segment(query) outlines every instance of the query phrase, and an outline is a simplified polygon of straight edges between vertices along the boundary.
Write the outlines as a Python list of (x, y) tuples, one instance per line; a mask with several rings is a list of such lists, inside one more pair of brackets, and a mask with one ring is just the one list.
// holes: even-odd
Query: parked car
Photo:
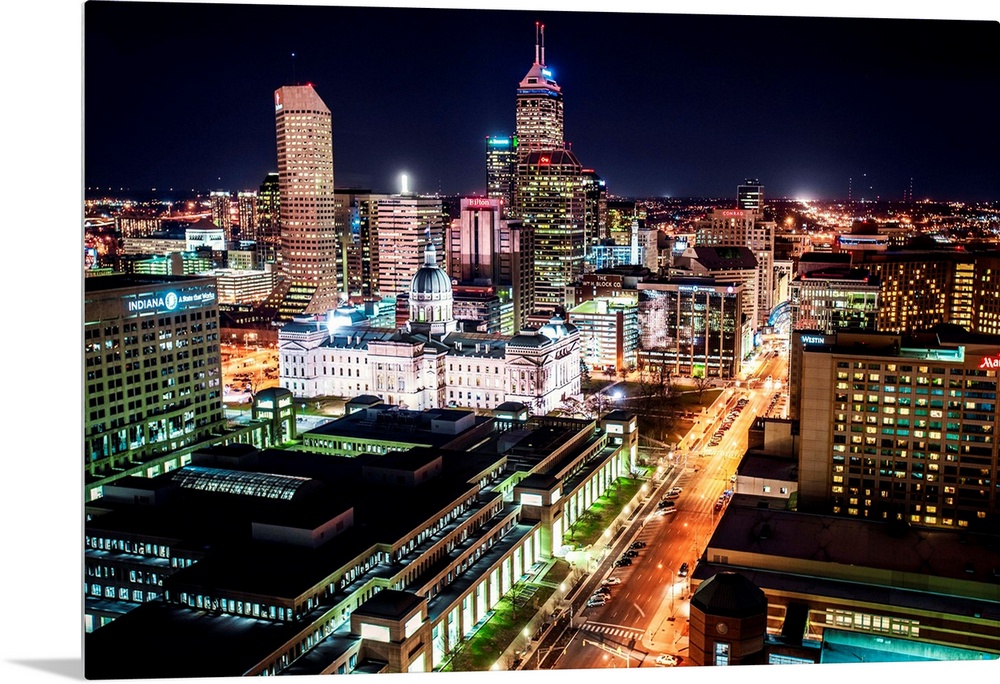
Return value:
[(660, 666), (676, 666), (678, 663), (678, 659), (672, 655), (666, 654), (662, 654), (656, 658), (656, 664)]
[(638, 550), (633, 549), (629, 549), (625, 551), (623, 555), (624, 557), (633, 558), (639, 555), (639, 554)]
[(608, 586), (611, 585), (617, 585), (621, 584), (622, 580), (617, 577), (608, 577), (602, 581), (602, 585)]
[(632, 563), (632, 558), (624, 557), (619, 559), (615, 562), (615, 566), (619, 567), (626, 566), (630, 566)]
[(647, 542), (638, 540), (631, 543), (630, 548), (632, 549), (644, 548), (647, 546)]
[(678, 573), (678, 577), (687, 577), (689, 570), (689, 566), (686, 562), (681, 564)]
[(611, 591), (610, 586), (606, 585), (601, 585), (597, 590), (594, 595), (610, 595)]

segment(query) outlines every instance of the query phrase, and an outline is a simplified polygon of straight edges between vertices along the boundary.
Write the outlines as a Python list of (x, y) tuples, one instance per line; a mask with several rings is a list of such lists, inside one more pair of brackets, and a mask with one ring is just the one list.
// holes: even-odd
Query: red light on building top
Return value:
[(544, 156), (543, 156), (539, 158), (539, 164), (545, 165), (549, 165), (551, 162), (550, 157)]

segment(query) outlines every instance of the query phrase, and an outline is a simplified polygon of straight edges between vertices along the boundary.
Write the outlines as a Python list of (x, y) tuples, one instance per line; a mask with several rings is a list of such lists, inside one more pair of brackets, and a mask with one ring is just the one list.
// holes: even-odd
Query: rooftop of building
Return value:
[(922, 331), (904, 334), (861, 330), (842, 331), (824, 344), (807, 343), (807, 351), (825, 351), (831, 353), (849, 355), (876, 355), (903, 358), (913, 358), (964, 363), (966, 347), (1000, 347), (1000, 335), (972, 332), (958, 325), (942, 323)]
[(575, 154), (570, 149), (540, 149), (528, 152), (518, 165), (524, 165), (542, 167), (555, 167), (566, 166), (583, 168)]
[(873, 288), (879, 288), (879, 278), (865, 269), (845, 267), (823, 267), (818, 269), (796, 274), (792, 282), (811, 281), (829, 281), (833, 280), (842, 281), (848, 281)]
[(768, 602), (764, 593), (743, 575), (733, 572), (722, 572), (714, 575), (699, 585), (691, 598), (691, 606), (711, 615), (741, 618), (766, 614)]
[(688, 252), (692, 252), (692, 256), (709, 271), (715, 271), (741, 269), (757, 269), (758, 261), (752, 250), (745, 246), (694, 246), (685, 251), (684, 258), (689, 257)]
[(603, 298), (599, 300), (588, 300), (571, 309), (569, 313), (575, 316), (595, 316), (599, 315), (606, 316), (610, 316), (617, 315), (617, 312), (637, 308), (634, 298), (627, 299), (619, 298)]
[(153, 286), (158, 286), (192, 284), (200, 282), (209, 282), (214, 284), (214, 279), (210, 277), (198, 276), (179, 276), (157, 275), (123, 274), (117, 274), (85, 279), (85, 294), (122, 289), (130, 289)]
[(408, 592), (389, 589), (383, 589), (356, 610), (353, 614), (396, 620), (401, 619), (410, 613), (423, 603), (424, 597)]
[(831, 579), (838, 579), (834, 574), (853, 568), (868, 569), (867, 581), (874, 585), (878, 583), (875, 570), (891, 573), (893, 577), (904, 574), (945, 578), (954, 582), (987, 583), (993, 586), (993, 593), (1000, 596), (1000, 588), (993, 568), (1000, 568), (1000, 537), (907, 526), (897, 526), (879, 522), (827, 515), (739, 506), (738, 493), (732, 505), (728, 506), (708, 544), (708, 556), (725, 555), (730, 551), (753, 554), (761, 559), (759, 566), (790, 567), (782, 559), (819, 562), (823, 568), (829, 569)]
[[(223, 591), (289, 598), (297, 597), (378, 544), (389, 545), (401, 542), (420, 522), (436, 520), (459, 499), (473, 495), (478, 485), (469, 481), (485, 470), (496, 466), (504, 458), (499, 454), (438, 451), (443, 463), (441, 473), (417, 487), (370, 481), (362, 473), (367, 466), (382, 467), (388, 464), (383, 455), (364, 455), (352, 458), (278, 450), (266, 450), (259, 453), (259, 471), (304, 478), (326, 485), (323, 491), (300, 504), (227, 496), (212, 492), (188, 493), (159, 507), (122, 505), (87, 524), (89, 529), (182, 540), (208, 554), (203, 560), (174, 574), (169, 581), (175, 585), (210, 586)], [(310, 530), (352, 508), (355, 523), (335, 537), (336, 542), (314, 548), (252, 540), (252, 522), (265, 522)]]
[(797, 460), (772, 455), (760, 450), (749, 450), (740, 461), (737, 471), (739, 477), (797, 482)]
[(840, 252), (836, 253), (828, 252), (823, 253), (812, 251), (801, 255), (799, 261), (807, 263), (815, 262), (822, 263), (837, 263), (844, 264), (849, 266), (852, 262), (852, 255), (848, 252)]
[[(302, 435), (305, 440), (310, 436), (339, 437), (350, 439), (364, 439), (442, 447), (457, 438), (455, 433), (440, 431), (435, 425), (435, 421), (457, 422), (475, 414), (470, 411), (450, 409), (430, 409), (426, 411), (412, 411), (385, 404), (373, 404), (363, 410), (354, 412), (322, 425)], [(493, 419), (486, 416), (474, 416), (474, 426), (480, 426)]]

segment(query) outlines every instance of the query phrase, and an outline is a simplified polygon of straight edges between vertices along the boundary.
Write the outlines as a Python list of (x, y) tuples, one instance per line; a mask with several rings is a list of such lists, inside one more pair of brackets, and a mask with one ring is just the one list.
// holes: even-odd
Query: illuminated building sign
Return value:
[(265, 408), (269, 409), (273, 408), (273, 402), (270, 400), (260, 400), (257, 404), (258, 408)]
[(465, 198), (465, 203), (468, 208), (493, 208), (499, 205), (496, 200), (488, 198)]
[(276, 112), (282, 109), (283, 105), (281, 99), (281, 95), (280, 91), (275, 91), (275, 110)]
[(511, 140), (507, 138), (491, 138), (488, 142), (489, 145), (494, 146), (508, 146), (511, 144)]
[(598, 274), (587, 274), (583, 276), (583, 284), (598, 287), (623, 288), (623, 277), (620, 275)]
[(818, 344), (820, 345), (825, 344), (825, 339), (823, 336), (811, 335), (801, 335), (801, 340), (803, 344)]
[(979, 366), (979, 369), (995, 369), (1000, 368), (1000, 354), (990, 357), (983, 357)]
[(542, 69), (541, 72), (546, 78), (552, 78), (552, 71), (548, 69)]
[(724, 210), (720, 212), (722, 216), (727, 217), (743, 217), (746, 211), (743, 210)]
[(163, 294), (151, 294), (134, 297), (130, 296), (125, 298), (126, 310), (130, 313), (175, 311), (178, 307), (187, 308), (191, 306), (199, 306), (215, 299), (215, 292), (207, 291), (192, 293), (183, 293), (179, 295), (175, 292), (171, 291)]
[(539, 164), (545, 165), (549, 165), (551, 162), (550, 157), (546, 156), (541, 156), (539, 159)]
[(127, 310), (130, 312), (139, 312), (143, 311), (164, 309), (168, 311), (172, 311), (176, 309), (178, 304), (178, 295), (174, 292), (169, 292), (164, 295), (149, 296), (126, 301)]

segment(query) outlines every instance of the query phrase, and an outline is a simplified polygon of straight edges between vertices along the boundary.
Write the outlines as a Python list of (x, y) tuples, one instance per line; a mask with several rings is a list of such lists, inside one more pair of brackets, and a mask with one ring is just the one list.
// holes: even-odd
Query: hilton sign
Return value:
[(485, 208), (489, 209), (498, 207), (498, 200), (490, 198), (464, 198), (464, 200), (466, 207), (471, 209), (476, 208)]

